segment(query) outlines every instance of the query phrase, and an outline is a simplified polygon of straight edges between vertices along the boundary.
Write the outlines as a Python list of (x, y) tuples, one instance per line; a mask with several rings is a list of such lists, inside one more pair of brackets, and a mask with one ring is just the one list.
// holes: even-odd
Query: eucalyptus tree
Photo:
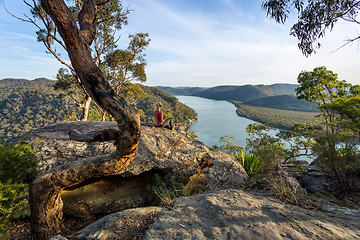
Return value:
[(345, 81), (338, 79), (338, 75), (329, 70), (324, 67), (319, 67), (311, 71), (304, 71), (299, 74), (298, 79), (300, 86), (296, 90), (299, 99), (303, 99), (307, 101), (316, 103), (320, 111), (319, 118), (320, 121), (317, 128), (313, 128), (313, 126), (308, 126), (307, 129), (314, 141), (312, 149), (318, 160), (332, 172), (335, 177), (338, 184), (336, 190), (341, 191), (352, 191), (354, 185), (351, 177), (359, 171), (360, 167), (360, 154), (358, 145), (359, 133), (359, 120), (360, 116), (359, 105), (359, 85), (353, 86)]
[(118, 49), (109, 53), (105, 56), (104, 67), (107, 77), (109, 81), (114, 87), (116, 94), (125, 94), (126, 86), (132, 81), (145, 82), (147, 77), (145, 72), (145, 68), (146, 64), (145, 55), (144, 51), (150, 42), (149, 35), (146, 33), (138, 33), (134, 35), (130, 34), (129, 37), (130, 42), (128, 48), (124, 50), (122, 49)]
[[(68, 54), (72, 68), (86, 92), (98, 105), (109, 113), (116, 120), (118, 129), (107, 129), (91, 134), (83, 134), (74, 130), (69, 135), (71, 139), (82, 141), (98, 141), (115, 140), (116, 151), (110, 154), (87, 159), (80, 163), (56, 169), (36, 178), (30, 186), (31, 219), (32, 239), (48, 239), (62, 230), (62, 203), (60, 192), (66, 187), (73, 186), (82, 182), (119, 172), (127, 166), (134, 160), (140, 137), (140, 113), (133, 104), (129, 104), (123, 97), (117, 95), (98, 66), (100, 59), (94, 58), (93, 44), (96, 40), (96, 30), (103, 27), (97, 13), (102, 10), (106, 11), (109, 4), (116, 0), (90, 0), (76, 1), (77, 5), (66, 4), (64, 0), (41, 0), (41, 11), (45, 11), (43, 15), (49, 18), (45, 23), (54, 24), (50, 27), (45, 29), (49, 31), (53, 29), (52, 35), (58, 39)], [(123, 14), (108, 16), (112, 18), (123, 19)], [(106, 50), (111, 47), (106, 43), (102, 49)]]
[[(360, 1), (356, 0), (314, 0), (310, 1), (302, 0), (267, 0), (263, 2), (262, 7), (267, 11), (267, 15), (274, 19), (280, 23), (284, 23), (294, 11), (298, 14), (298, 21), (291, 27), (290, 34), (298, 38), (299, 41), (298, 46), (304, 55), (308, 56), (315, 52), (315, 50), (321, 46), (317, 39), (324, 37), (327, 30), (332, 30), (338, 20), (342, 20), (356, 24), (360, 24), (358, 17), (360, 6)], [(347, 44), (355, 41), (360, 40), (360, 36), (356, 36), (346, 40)]]
[[(54, 22), (47, 12), (42, 7), (39, 0), (23, 0), (30, 7), (31, 17), (26, 15), (24, 20), (33, 24), (38, 28), (37, 35), (37, 40), (43, 43), (47, 50), (47, 53), (51, 54), (60, 62), (70, 70), (60, 69), (57, 75), (57, 84), (54, 88), (65, 90), (70, 97), (75, 101), (78, 106), (82, 107), (82, 113), (81, 120), (87, 120), (88, 115), (91, 102), (91, 98), (87, 93), (75, 71), (74, 67), (60, 53), (67, 48)], [(127, 24), (127, 16), (131, 10), (123, 7), (120, 0), (98, 0), (96, 4), (95, 18), (92, 24), (96, 30), (94, 33), (94, 39), (90, 46), (92, 58), (99, 67), (102, 63), (104, 55), (115, 50), (120, 37), (118, 32), (123, 26)], [(77, 24), (81, 24), (82, 17), (80, 13), (84, 6), (84, 0), (67, 0), (66, 4), (77, 21)]]

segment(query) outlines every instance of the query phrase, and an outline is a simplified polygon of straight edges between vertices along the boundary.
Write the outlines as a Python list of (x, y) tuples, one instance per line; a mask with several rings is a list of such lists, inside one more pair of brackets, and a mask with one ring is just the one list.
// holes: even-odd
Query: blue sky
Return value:
[[(325, 38), (320, 41), (323, 46), (316, 54), (307, 58), (303, 56), (297, 46), (297, 40), (288, 34), (292, 20), (285, 25), (278, 24), (266, 17), (266, 13), (261, 7), (262, 0), (124, 0), (124, 4), (133, 10), (129, 16), (129, 25), (125, 27), (121, 33), (123, 42), (126, 43), (128, 34), (138, 32), (146, 32), (150, 34), (151, 42), (147, 52), (147, 85), (178, 86), (205, 86), (259, 84), (286, 83), (296, 83), (297, 76), (303, 70), (311, 70), (316, 67), (323, 66), (339, 74), (339, 78), (346, 80), (354, 84), (360, 84), (360, 51), (358, 43), (348, 46), (336, 51), (344, 42), (344, 40), (358, 35), (357, 26), (343, 22), (338, 22), (332, 32), (328, 32)], [(33, 79), (39, 77), (54, 79), (58, 69), (63, 66), (50, 55), (45, 53), (45, 49), (42, 44), (37, 42), (34, 33), (36, 29), (30, 24), (19, 21), (6, 13), (2, 5), (4, 1), (7, 9), (18, 16), (28, 14), (28, 10), (22, 0), (0, 0), (0, 79), (7, 78), (20, 78)]]

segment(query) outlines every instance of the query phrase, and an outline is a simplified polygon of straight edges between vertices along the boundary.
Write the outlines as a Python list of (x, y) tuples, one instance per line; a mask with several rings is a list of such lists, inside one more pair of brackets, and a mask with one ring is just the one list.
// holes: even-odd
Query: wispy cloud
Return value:
[[(339, 22), (332, 33), (327, 34), (326, 38), (322, 40), (323, 46), (316, 55), (305, 58), (298, 49), (296, 39), (289, 35), (290, 25), (280, 25), (267, 18), (265, 13), (261, 8), (261, 0), (248, 1), (220, 0), (197, 1), (189, 0), (125, 0), (124, 4), (134, 10), (129, 17), (129, 25), (125, 27), (121, 33), (123, 37), (121, 45), (125, 46), (127, 33), (142, 32), (148, 32), (152, 38), (147, 54), (148, 64), (147, 68), (148, 78), (147, 84), (151, 85), (194, 86), (209, 86), (229, 84), (254, 84), (282, 82), (295, 83), (298, 74), (303, 70), (311, 70), (316, 67), (324, 65), (338, 73), (341, 78), (359, 84), (360, 69), (357, 65), (360, 61), (359, 49), (356, 45), (344, 48), (333, 53), (343, 42), (343, 40), (357, 34), (356, 27)], [(55, 69), (51, 76), (55, 76), (57, 68), (61, 66), (51, 56), (44, 53), (45, 48), (35, 41), (34, 29), (26, 31), (27, 26), (23, 23), (21, 31), (11, 31), (18, 28), (8, 25), (0, 30), (0, 51), (6, 53), (0, 56), (0, 61), (6, 63), (6, 59), (17, 59), (22, 62), (24, 70), (34, 67), (30, 62), (37, 62), (41, 64), (47, 64), (47, 69)]]
[[(256, 11), (247, 11), (248, 9), (237, 8), (230, 11), (223, 11), (203, 12), (198, 9), (175, 7), (167, 1), (150, 1), (138, 0), (132, 2), (134, 11), (130, 17), (128, 31), (137, 31), (141, 28), (150, 33), (152, 40), (148, 53), (149, 64), (147, 69), (149, 77), (148, 84), (153, 85), (191, 85), (210, 86), (222, 84), (253, 84), (283, 82), (295, 83), (298, 74), (303, 70), (310, 70), (321, 65), (325, 65), (340, 73), (346, 71), (342, 75), (352, 82), (358, 81), (353, 77), (360, 74), (356, 63), (346, 60), (351, 55), (359, 61), (359, 54), (353, 53), (354, 49), (341, 50), (341, 54), (331, 53), (339, 44), (344, 37), (343, 32), (350, 30), (343, 26), (323, 40), (324, 48), (320, 49), (316, 55), (305, 58), (298, 49), (296, 39), (289, 35), (289, 26), (279, 25), (266, 18), (265, 14), (260, 8), (260, 2)], [(234, 5), (234, 1), (218, 0), (227, 6)]]

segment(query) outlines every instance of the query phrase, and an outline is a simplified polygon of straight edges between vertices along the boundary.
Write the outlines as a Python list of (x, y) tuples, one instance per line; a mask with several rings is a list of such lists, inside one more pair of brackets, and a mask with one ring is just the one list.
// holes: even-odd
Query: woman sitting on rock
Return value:
[(157, 109), (156, 109), (154, 113), (156, 122), (156, 126), (159, 127), (164, 127), (173, 130), (174, 128), (174, 120), (173, 118), (169, 118), (164, 121), (163, 118), (163, 112), (161, 110), (162, 105), (160, 102), (156, 104)]

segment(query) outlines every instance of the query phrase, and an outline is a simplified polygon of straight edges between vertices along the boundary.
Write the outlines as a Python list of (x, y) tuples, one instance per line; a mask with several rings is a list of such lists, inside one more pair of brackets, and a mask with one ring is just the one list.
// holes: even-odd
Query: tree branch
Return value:
[(96, 9), (96, 1), (94, 0), (85, 0), (81, 10), (78, 16), (79, 23), (80, 27), (80, 33), (89, 46), (90, 46), (93, 41), (95, 37), (95, 30), (94, 23), (96, 15), (95, 13)]

